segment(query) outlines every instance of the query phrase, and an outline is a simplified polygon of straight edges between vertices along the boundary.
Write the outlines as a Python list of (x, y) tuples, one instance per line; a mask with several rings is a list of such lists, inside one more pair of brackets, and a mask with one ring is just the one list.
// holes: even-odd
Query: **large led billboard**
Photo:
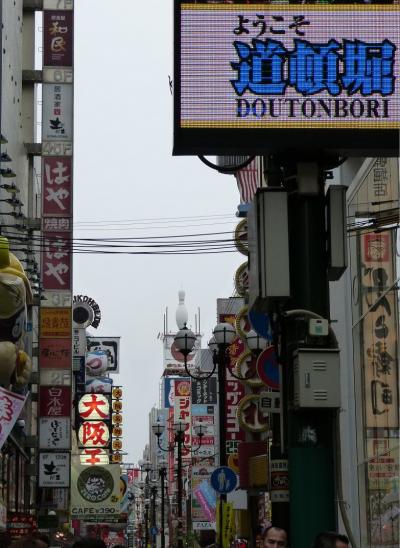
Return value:
[(400, 10), (398, 5), (331, 5), (315, 4), (305, 5), (283, 4), (193, 3), (175, 0), (175, 71), (174, 75), (175, 117), (174, 154), (236, 154), (316, 148), (357, 155), (366, 155), (380, 152), (384, 155), (397, 155), (400, 123), (400, 95), (399, 78), (400, 56)]

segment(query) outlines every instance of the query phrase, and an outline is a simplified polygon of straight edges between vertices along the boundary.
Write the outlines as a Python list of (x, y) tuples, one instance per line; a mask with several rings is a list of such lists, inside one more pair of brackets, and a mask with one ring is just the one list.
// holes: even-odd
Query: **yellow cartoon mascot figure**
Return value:
[(5, 238), (0, 236), (0, 385), (8, 389), (11, 384), (21, 386), (28, 382), (31, 370), (31, 361), (29, 357), (23, 350), (27, 316), (27, 305), (32, 303), (32, 293), (28, 279), (20, 262), (9, 250), (9, 241)]

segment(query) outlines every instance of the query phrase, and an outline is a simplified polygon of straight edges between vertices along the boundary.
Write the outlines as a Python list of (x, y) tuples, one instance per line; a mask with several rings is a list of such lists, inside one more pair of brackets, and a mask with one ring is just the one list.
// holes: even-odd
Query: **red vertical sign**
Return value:
[(43, 286), (44, 290), (70, 290), (72, 281), (71, 279), (72, 267), (71, 238), (72, 232), (61, 233), (43, 232), (42, 274), (43, 278)]
[[(243, 353), (245, 349), (243, 341), (239, 338), (236, 338), (230, 347), (229, 352), (229, 356), (230, 362), (226, 372), (226, 382), (225, 386), (226, 394), (225, 419), (226, 433), (226, 448), (227, 454), (234, 454), (238, 452), (238, 443), (245, 440), (245, 433), (240, 429), (239, 422), (237, 418), (237, 412), (238, 404), (245, 394), (245, 390), (244, 385), (230, 374), (230, 370), (234, 369), (238, 357)], [(229, 314), (220, 314), (219, 319), (220, 322), (227, 322), (234, 325), (235, 319), (235, 315)]]
[(54, 157), (44, 156), (42, 162), (42, 175), (43, 187), (42, 210), (43, 216), (57, 216), (70, 217), (72, 214), (72, 157)]
[(46, 66), (68, 67), (72, 66), (73, 58), (73, 11), (56, 10), (58, 11), (45, 10), (43, 17), (43, 65)]

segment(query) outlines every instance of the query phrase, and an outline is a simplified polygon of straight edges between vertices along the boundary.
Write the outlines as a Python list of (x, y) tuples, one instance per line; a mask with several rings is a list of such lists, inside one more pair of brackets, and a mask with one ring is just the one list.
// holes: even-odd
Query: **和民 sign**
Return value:
[[(174, 154), (222, 154), (265, 153), (266, 149), (278, 150), (314, 147), (363, 153), (382, 147), (387, 155), (396, 155), (398, 148), (397, 131), (400, 127), (400, 93), (397, 67), (400, 61), (400, 11), (396, 5), (296, 5), (200, 4), (176, 0), (175, 22), (176, 40), (174, 87), (175, 95), (175, 131)], [(379, 144), (372, 142), (379, 134), (382, 139)]]

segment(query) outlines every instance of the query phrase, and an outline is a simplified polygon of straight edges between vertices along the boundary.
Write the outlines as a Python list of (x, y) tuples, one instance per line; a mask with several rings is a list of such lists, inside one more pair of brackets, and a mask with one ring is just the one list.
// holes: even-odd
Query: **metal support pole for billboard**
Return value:
[[(296, 544), (296, 548), (309, 548), (316, 533), (322, 530), (336, 530), (334, 474), (334, 410), (319, 408), (294, 409), (290, 405), (287, 411), (286, 433), (289, 462), (290, 494), (290, 537)], [(291, 298), (290, 305), (292, 309), (311, 311), (329, 320), (329, 287), (327, 269), (324, 181), (323, 173), (317, 164), (310, 164), (309, 173), (315, 174), (302, 183), (312, 192), (301, 192), (299, 180), (297, 191), (290, 194), (288, 202), (290, 268)], [(293, 350), (304, 342), (305, 321), (301, 326), (298, 318), (284, 320), (285, 341), (284, 345), (285, 361), (283, 385), (286, 393), (286, 403), (291, 400), (289, 371), (293, 371)], [(307, 505), (304, 504), (304, 493), (307, 493)]]

